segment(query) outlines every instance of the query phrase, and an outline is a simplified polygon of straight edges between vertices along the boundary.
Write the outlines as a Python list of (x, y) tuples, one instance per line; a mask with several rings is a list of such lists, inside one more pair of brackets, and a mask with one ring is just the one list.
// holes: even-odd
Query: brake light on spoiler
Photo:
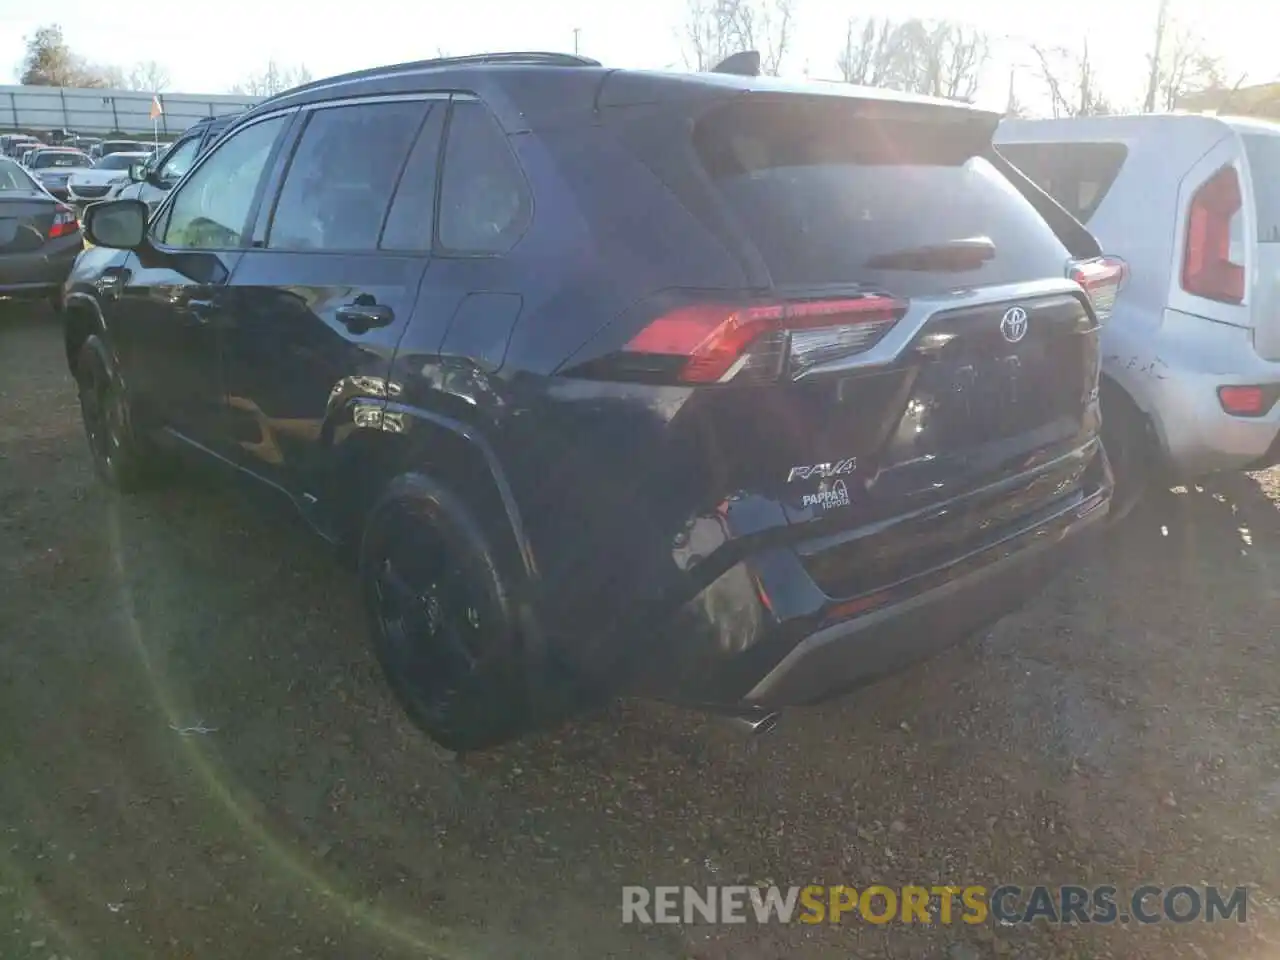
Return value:
[(1068, 269), (1068, 276), (1082, 286), (1089, 295), (1099, 323), (1104, 325), (1111, 317), (1117, 297), (1128, 276), (1128, 266), (1120, 257), (1104, 256), (1094, 259), (1070, 262)]
[(595, 372), (694, 385), (775, 381), (787, 371), (795, 373), (819, 363), (868, 350), (903, 316), (906, 302), (879, 294), (831, 299), (741, 304), (715, 302), (688, 304), (671, 309), (651, 321), (617, 353)]

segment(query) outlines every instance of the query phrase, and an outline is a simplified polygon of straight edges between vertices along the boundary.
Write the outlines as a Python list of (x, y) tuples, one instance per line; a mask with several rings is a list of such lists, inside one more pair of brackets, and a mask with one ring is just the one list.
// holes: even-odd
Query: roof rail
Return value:
[(364, 69), (330, 77), (313, 80), (265, 98), (257, 103), (258, 107), (302, 91), (311, 90), (339, 83), (385, 76), (401, 72), (461, 66), (492, 64), (518, 64), (581, 67), (600, 67), (600, 61), (572, 54), (531, 51), (516, 51), (474, 54), (452, 57), (444, 57), (386, 65)]
[(573, 54), (531, 51), (487, 53), (439, 58), (420, 62), (414, 66), (424, 67), (503, 63), (595, 67), (602, 66), (599, 61)]

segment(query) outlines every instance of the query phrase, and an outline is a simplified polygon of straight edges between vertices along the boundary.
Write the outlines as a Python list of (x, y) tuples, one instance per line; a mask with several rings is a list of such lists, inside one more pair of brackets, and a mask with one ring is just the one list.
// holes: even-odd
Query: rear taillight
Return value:
[(1182, 287), (1186, 292), (1220, 302), (1241, 304), (1244, 294), (1244, 266), (1232, 261), (1230, 249), (1232, 218), (1243, 208), (1239, 178), (1233, 166), (1224, 166), (1196, 190), (1188, 214), (1182, 270)]
[(55, 215), (47, 236), (49, 240), (77, 233), (79, 229), (78, 221), (74, 212), (70, 207), (59, 205), (56, 210)]
[(1105, 256), (1085, 261), (1073, 261), (1068, 268), (1069, 277), (1082, 286), (1089, 295), (1094, 307), (1094, 311), (1099, 323), (1106, 323), (1111, 317), (1117, 297), (1128, 275), (1128, 265), (1118, 257)]
[(860, 297), (747, 305), (716, 303), (700, 303), (677, 307), (652, 320), (612, 359), (593, 366), (598, 374), (631, 374), (678, 383), (699, 384), (775, 381), (787, 369), (794, 374), (821, 362), (865, 351), (901, 318), (906, 303), (877, 294)]

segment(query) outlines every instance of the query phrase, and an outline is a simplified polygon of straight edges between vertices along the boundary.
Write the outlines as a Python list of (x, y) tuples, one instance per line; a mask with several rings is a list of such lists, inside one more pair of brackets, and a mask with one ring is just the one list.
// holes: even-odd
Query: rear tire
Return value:
[(460, 500), (422, 475), (406, 475), (393, 480), (366, 518), (360, 546), (360, 579), (375, 652), (391, 689), (411, 720), (443, 747), (459, 752), (494, 747), (530, 731), (534, 725), (527, 671), (508, 594), (483, 533)]
[(138, 434), (130, 405), (107, 346), (99, 335), (90, 335), (80, 347), (74, 368), (82, 417), (96, 472), (106, 484), (122, 492), (133, 492), (150, 485), (160, 473), (158, 452)]
[(1130, 514), (1159, 474), (1158, 448), (1148, 419), (1125, 392), (1113, 384), (1104, 381), (1101, 390), (1102, 423), (1101, 436), (1112, 470), (1115, 484), (1110, 515), (1111, 524), (1118, 523)]

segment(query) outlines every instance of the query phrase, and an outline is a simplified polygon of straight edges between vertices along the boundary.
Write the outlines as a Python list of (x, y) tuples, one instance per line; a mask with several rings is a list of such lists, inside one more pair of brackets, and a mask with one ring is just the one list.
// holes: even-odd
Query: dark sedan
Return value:
[(72, 210), (52, 196), (23, 168), (10, 159), (0, 157), (0, 300), (16, 297), (47, 297), (56, 301), (60, 294), (61, 287), (83, 245), (78, 222)]

